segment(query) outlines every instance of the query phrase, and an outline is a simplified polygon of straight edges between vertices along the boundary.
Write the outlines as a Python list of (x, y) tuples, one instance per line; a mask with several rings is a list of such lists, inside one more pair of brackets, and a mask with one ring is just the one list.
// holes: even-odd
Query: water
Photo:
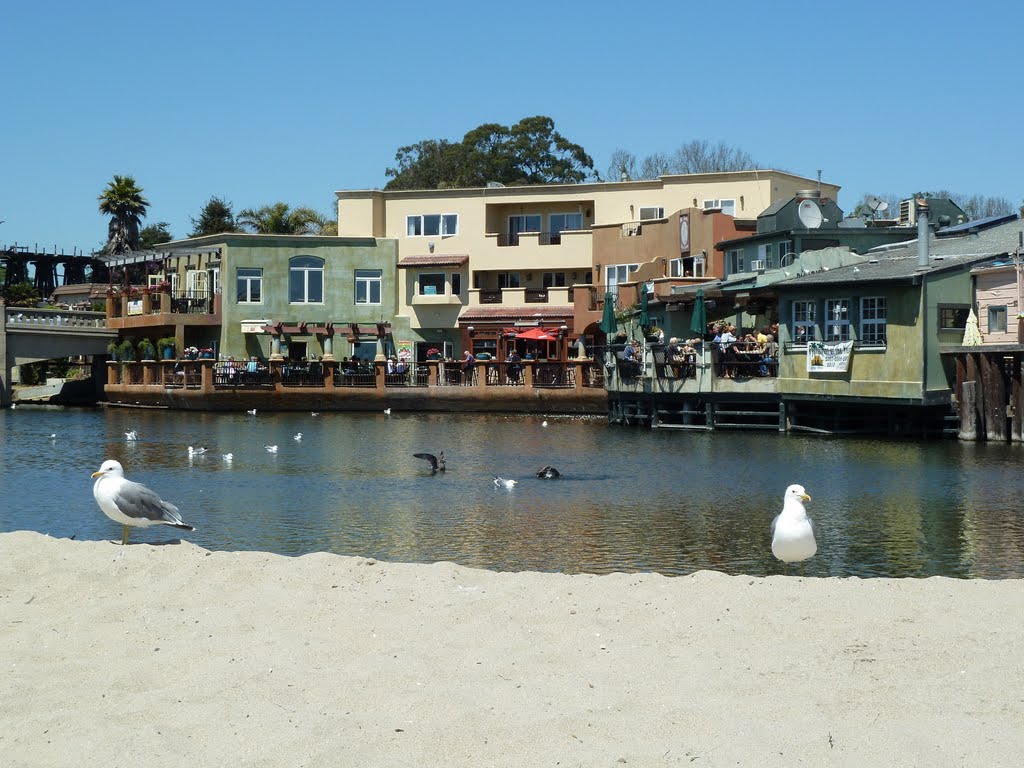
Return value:
[[(184, 537), (212, 550), (261, 550), (291, 555), (322, 551), (408, 562), (450, 561), (487, 569), (602, 573), (639, 570), (682, 575), (702, 568), (761, 576), (782, 571), (770, 552), (768, 528), (788, 484), (800, 481), (814, 498), (808, 507), (819, 529), (819, 552), (807, 565), (808, 576), (930, 576), (1004, 578), (1024, 576), (1024, 474), (1019, 470), (1022, 446), (950, 442), (901, 442), (736, 432), (699, 433), (609, 428), (602, 419), (548, 417), (549, 427), (533, 416), (302, 413), (212, 414), (107, 408), (83, 410), (22, 406), (0, 412), (0, 531), (28, 529), (78, 539), (120, 539), (120, 527), (100, 513), (91, 494), (91, 474), (106, 457), (121, 461), (129, 478), (143, 482), (174, 503), (198, 530)], [(450, 471), (433, 476), (412, 453), (445, 451)], [(131, 532), (133, 543), (175, 540), (182, 532), (162, 527)], [(539, 480), (533, 473), (547, 463), (563, 472), (562, 480)], [(495, 474), (521, 481), (512, 491), (493, 487)], [(208, 447), (211, 453), (189, 460), (187, 446)], [(124, 439), (128, 429), (138, 430), (138, 442)], [(267, 453), (265, 443), (279, 444), (278, 454)], [(221, 459), (224, 452), (235, 454), (231, 465)]]

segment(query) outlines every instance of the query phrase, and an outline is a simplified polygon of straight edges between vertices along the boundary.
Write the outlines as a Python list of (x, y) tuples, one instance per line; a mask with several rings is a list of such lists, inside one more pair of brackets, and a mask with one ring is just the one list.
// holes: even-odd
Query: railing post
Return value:
[(523, 369), (524, 383), (524, 387), (527, 389), (533, 389), (534, 385), (534, 369), (535, 361), (524, 361)]
[(117, 368), (118, 364), (113, 362), (107, 362), (107, 385), (116, 385), (118, 382), (118, 372)]
[(428, 386), (437, 386), (439, 382), (440, 361), (436, 360), (427, 360), (425, 362), (428, 368)]
[(210, 360), (205, 360), (200, 362), (201, 370), (201, 392), (204, 394), (212, 394), (214, 391), (214, 361)]
[(283, 358), (271, 356), (268, 362), (268, 368), (274, 388), (277, 392), (282, 392), (284, 388), (283, 383), (283, 366), (284, 362)]
[(335, 389), (334, 378), (334, 374), (338, 364), (337, 362), (333, 360), (325, 362), (321, 359), (321, 368), (324, 376), (323, 385), (324, 389), (329, 393), (332, 393)]
[(142, 363), (142, 383), (145, 387), (153, 384), (153, 363)]
[(580, 394), (584, 391), (583, 382), (583, 363), (578, 359), (570, 363), (573, 369), (574, 375), (574, 390), (576, 394)]
[(148, 288), (144, 288), (142, 292), (142, 315), (147, 316), (151, 314), (152, 306), (152, 299), (151, 290)]
[(374, 369), (374, 386), (376, 390), (383, 391), (385, 387), (386, 361), (379, 361), (375, 360), (373, 363)]

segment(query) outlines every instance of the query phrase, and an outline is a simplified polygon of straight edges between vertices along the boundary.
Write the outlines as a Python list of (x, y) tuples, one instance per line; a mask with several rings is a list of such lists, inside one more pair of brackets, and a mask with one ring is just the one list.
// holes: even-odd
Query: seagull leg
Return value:
[(123, 525), (122, 546), (126, 546), (128, 542), (129, 534), (129, 530), (130, 530), (128, 525)]
[(802, 561), (800, 565), (800, 573), (801, 577), (805, 577), (805, 563)]
[(785, 561), (783, 561), (784, 573), (784, 575), (788, 575), (788, 563)]

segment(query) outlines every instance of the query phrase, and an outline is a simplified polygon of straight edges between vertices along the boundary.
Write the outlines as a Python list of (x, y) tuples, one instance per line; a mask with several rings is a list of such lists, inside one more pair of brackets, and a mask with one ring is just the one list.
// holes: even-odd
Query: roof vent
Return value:
[(879, 259), (869, 259), (868, 263), (875, 264), (879, 263), (878, 260)]

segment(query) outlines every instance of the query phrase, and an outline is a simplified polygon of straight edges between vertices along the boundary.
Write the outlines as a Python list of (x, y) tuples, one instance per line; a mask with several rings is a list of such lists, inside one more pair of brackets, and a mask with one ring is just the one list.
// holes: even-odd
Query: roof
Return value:
[(525, 319), (533, 321), (571, 319), (574, 315), (574, 306), (533, 305), (524, 307), (506, 306), (479, 306), (469, 309), (458, 318), (460, 323), (472, 321), (498, 320), (520, 320)]
[(1017, 219), (1017, 214), (1012, 213), (995, 216), (984, 217), (941, 229), (936, 233), (940, 237), (956, 234), (967, 233), (974, 228), (979, 230), (996, 225), (1013, 221)]
[(446, 267), (458, 267), (467, 263), (470, 256), (463, 254), (453, 254), (451, 255), (417, 255), (404, 257), (398, 263), (398, 267), (402, 268), (423, 266)]

